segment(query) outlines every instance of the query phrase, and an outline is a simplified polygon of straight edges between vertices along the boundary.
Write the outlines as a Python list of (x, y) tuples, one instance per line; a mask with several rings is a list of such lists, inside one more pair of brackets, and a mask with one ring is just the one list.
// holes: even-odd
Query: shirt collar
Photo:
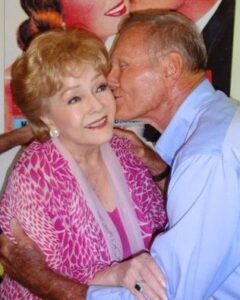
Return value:
[(173, 160), (177, 152), (183, 144), (186, 139), (190, 126), (195, 118), (196, 114), (198, 113), (200, 108), (206, 103), (205, 98), (210, 99), (209, 94), (211, 94), (215, 91), (213, 87), (208, 80), (204, 80), (191, 92), (181, 105), (171, 120), (169, 124), (157, 142), (155, 147), (157, 152), (168, 165), (172, 166)]

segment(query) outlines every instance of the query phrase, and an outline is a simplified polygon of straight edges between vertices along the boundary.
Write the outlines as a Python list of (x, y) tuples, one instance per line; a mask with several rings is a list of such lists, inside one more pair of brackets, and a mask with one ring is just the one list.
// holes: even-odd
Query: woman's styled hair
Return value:
[(149, 10), (147, 11), (141, 11), (133, 13), (121, 24), (119, 34), (132, 27), (143, 26), (147, 28), (146, 38), (144, 42), (147, 52), (155, 54), (160, 53), (164, 54), (172, 52), (178, 52), (182, 57), (186, 67), (189, 71), (196, 72), (202, 70), (206, 70), (207, 60), (207, 51), (202, 36), (193, 22), (186, 17), (174, 11), (162, 10)]
[(102, 41), (92, 34), (84, 30), (72, 29), (65, 30), (59, 29), (55, 29), (43, 33), (37, 36), (31, 43), (28, 48), (14, 63), (12, 67), (12, 79), (11, 86), (15, 102), (29, 122), (36, 137), (40, 140), (45, 140), (49, 135), (49, 130), (46, 125), (42, 122), (41, 117), (47, 109), (48, 99), (59, 91), (63, 85), (65, 77), (73, 75), (74, 77), (77, 72), (84, 64), (89, 63), (98, 71), (106, 75), (110, 69), (108, 53)]
[(39, 34), (45, 31), (52, 29), (59, 28), (63, 28), (64, 26), (62, 9), (60, 0), (20, 0), (21, 6), (28, 16), (28, 19), (26, 20), (19, 26), (17, 34), (17, 41), (20, 48), (25, 51), (33, 38)]

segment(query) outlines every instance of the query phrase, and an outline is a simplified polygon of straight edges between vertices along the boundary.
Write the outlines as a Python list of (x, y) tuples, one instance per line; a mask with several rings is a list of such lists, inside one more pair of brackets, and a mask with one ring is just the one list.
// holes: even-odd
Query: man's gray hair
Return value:
[(130, 14), (130, 17), (125, 20), (121, 25), (119, 32), (120, 35), (129, 28), (140, 26), (146, 26), (147, 30), (146, 38), (143, 42), (145, 43), (148, 52), (164, 54), (171, 52), (178, 52), (182, 57), (186, 68), (192, 72), (196, 72), (206, 69), (207, 61), (207, 54), (205, 45), (201, 34), (193, 22), (184, 16), (176, 12), (165, 10), (149, 10), (145, 11), (141, 11)]

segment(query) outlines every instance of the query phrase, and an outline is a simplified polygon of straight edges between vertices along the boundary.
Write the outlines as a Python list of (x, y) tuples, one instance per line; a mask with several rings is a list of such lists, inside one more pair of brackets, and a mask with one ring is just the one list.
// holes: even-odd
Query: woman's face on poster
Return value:
[(73, 1), (65, 0), (60, 0), (63, 8), (63, 13), (64, 21), (67, 27), (75, 27), (84, 28), (94, 33), (103, 40), (110, 36), (114, 34), (118, 31), (118, 26), (121, 21), (128, 15), (129, 11), (129, 0), (71, 0)]

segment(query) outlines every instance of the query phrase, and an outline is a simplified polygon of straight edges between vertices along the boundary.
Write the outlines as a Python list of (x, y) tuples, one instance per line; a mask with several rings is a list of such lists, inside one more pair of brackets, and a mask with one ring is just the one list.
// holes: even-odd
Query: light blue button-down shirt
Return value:
[[(151, 253), (165, 275), (167, 283), (167, 291), (168, 299), (185, 300), (202, 300), (207, 299), (230, 300), (240, 299), (240, 108), (222, 93), (214, 90), (210, 83), (206, 79), (191, 93), (180, 107), (156, 145), (156, 150), (168, 164), (172, 166), (172, 171), (168, 194), (167, 208), (169, 219), (169, 227), (166, 233), (157, 236), (151, 248)], [(109, 299), (113, 300), (124, 299), (129, 300), (134, 298), (125, 288), (107, 288), (93, 287), (89, 289), (88, 300), (96, 300)]]

